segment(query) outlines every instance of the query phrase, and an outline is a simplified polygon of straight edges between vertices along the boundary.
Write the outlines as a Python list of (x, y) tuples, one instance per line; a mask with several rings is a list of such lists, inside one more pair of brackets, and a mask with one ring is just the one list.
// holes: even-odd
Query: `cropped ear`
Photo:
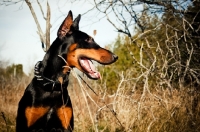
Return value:
[(73, 23), (73, 16), (71, 10), (70, 10), (67, 16), (61, 25), (57, 33), (57, 35), (61, 40), (70, 30), (71, 26)]
[(79, 22), (81, 18), (81, 17), (80, 13), (75, 19), (73, 23), (73, 26), (75, 30), (79, 30)]

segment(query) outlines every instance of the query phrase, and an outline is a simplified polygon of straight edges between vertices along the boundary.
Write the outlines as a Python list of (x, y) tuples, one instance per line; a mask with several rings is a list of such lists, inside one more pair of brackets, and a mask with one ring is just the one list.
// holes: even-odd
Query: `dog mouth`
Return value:
[(80, 59), (79, 57), (79, 62), (81, 67), (84, 72), (89, 78), (94, 79), (96, 80), (101, 78), (100, 74), (96, 69), (96, 68), (93, 63), (91, 59), (85, 57), (81, 57)]

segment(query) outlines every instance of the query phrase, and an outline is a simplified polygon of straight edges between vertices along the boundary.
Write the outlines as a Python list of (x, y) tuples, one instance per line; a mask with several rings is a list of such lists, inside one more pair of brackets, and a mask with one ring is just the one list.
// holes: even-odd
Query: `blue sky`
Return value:
[[(8, 64), (23, 64), (24, 73), (28, 74), (34, 66), (36, 62), (43, 59), (44, 53), (41, 47), (40, 39), (36, 32), (37, 30), (36, 25), (28, 7), (25, 3), (19, 3), (19, 4), (7, 6), (0, 6), (0, 49), (0, 61), (8, 62)], [(94, 11), (89, 14), (83, 15), (80, 22), (80, 30), (85, 32), (92, 36), (93, 30), (97, 30), (97, 35), (95, 36), (95, 40), (99, 45), (103, 47), (107, 44), (113, 43), (116, 38), (118, 34), (109, 22), (104, 17), (102, 20), (102, 15)], [(51, 22), (52, 26), (51, 31), (51, 42), (55, 40), (57, 32), (57, 30), (62, 22), (66, 16), (69, 10), (72, 10), (74, 18), (79, 14), (81, 14), (85, 12), (93, 6), (92, 3), (85, 1), (71, 3), (70, 1), (65, 1), (57, 0), (59, 1), (52, 0), (48, 0), (51, 8)], [(38, 17), (38, 19), (44, 31), (45, 27), (45, 22), (38, 7), (37, 3), (32, 3), (33, 7)], [(42, 3), (43, 7), (46, 7), (46, 3), (44, 0)]]

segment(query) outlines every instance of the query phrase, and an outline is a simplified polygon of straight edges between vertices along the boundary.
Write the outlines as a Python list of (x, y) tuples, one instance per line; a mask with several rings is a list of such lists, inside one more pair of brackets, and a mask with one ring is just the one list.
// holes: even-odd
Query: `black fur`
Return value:
[[(69, 120), (69, 124), (67, 128), (63, 126), (62, 122), (58, 115), (58, 110), (62, 108), (62, 107), (67, 108), (71, 108), (72, 112), (72, 104), (67, 90), (68, 82), (68, 78), (70, 71), (66, 72), (67, 73), (63, 72), (63, 67), (67, 64), (58, 55), (62, 56), (65, 59), (68, 53), (69, 49), (72, 44), (76, 44), (74, 51), (78, 49), (90, 49), (97, 50), (102, 49), (108, 54), (112, 56), (110, 61), (97, 61), (103, 64), (109, 64), (114, 62), (117, 60), (117, 56), (116, 56), (109, 51), (100, 47), (100, 46), (96, 44), (94, 40), (90, 36), (83, 32), (79, 31), (79, 27), (80, 15), (73, 21), (73, 23), (68, 31), (63, 33), (59, 33), (60, 29), (58, 32), (58, 36), (49, 49), (45, 55), (43, 60), (41, 61), (37, 70), (40, 77), (37, 76), (33, 78), (31, 82), (27, 87), (22, 98), (19, 103), (18, 108), (16, 123), (16, 132), (32, 132), (43, 131), (48, 132), (53, 131), (51, 132), (62, 131), (60, 132), (68, 131), (72, 131), (74, 127), (74, 123), (73, 112), (71, 118), (66, 120)], [(70, 65), (71, 68), (76, 67), (76, 65)], [(68, 16), (72, 15), (71, 10)], [(64, 81), (60, 81), (59, 79), (60, 78)], [(62, 24), (60, 28), (61, 29), (63, 24)]]

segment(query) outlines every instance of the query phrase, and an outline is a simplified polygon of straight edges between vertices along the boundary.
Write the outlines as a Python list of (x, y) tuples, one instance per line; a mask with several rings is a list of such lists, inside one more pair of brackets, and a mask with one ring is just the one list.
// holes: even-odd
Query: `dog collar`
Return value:
[(38, 61), (35, 66), (34, 69), (34, 75), (39, 82), (42, 83), (43, 86), (52, 85), (52, 89), (54, 89), (56, 85), (61, 85), (65, 84), (66, 82), (63, 83), (63, 80), (62, 83), (60, 78), (63, 78), (64, 75), (60, 75), (62, 76), (58, 78), (60, 79), (54, 80), (53, 80), (44, 76), (40, 71), (40, 69), (42, 65), (42, 62), (41, 64), (42, 61)]

